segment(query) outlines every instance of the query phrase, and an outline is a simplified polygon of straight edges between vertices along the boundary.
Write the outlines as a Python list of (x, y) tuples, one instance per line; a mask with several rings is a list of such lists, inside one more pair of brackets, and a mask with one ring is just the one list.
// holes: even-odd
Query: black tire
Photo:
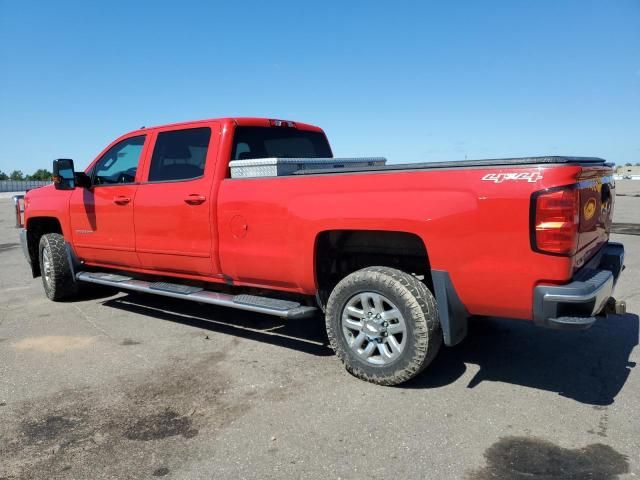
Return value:
[[(39, 245), (39, 258), (44, 289), (48, 298), (54, 301), (58, 301), (71, 298), (77, 294), (78, 290), (78, 286), (73, 277), (73, 273), (70, 266), (63, 235), (55, 233), (42, 235)], [(47, 271), (44, 258), (45, 254), (49, 260), (49, 267)]]
[[(356, 271), (340, 281), (331, 294), (326, 308), (326, 324), (328, 337), (331, 345), (349, 373), (358, 378), (381, 385), (396, 385), (408, 381), (422, 371), (435, 357), (442, 343), (442, 333), (435, 298), (426, 286), (413, 276), (393, 268), (375, 266)], [(366, 292), (372, 292), (383, 296), (390, 300), (403, 315), (407, 337), (402, 351), (396, 359), (385, 365), (372, 365), (356, 354), (349, 344), (343, 331), (342, 315), (347, 303), (357, 295)]]

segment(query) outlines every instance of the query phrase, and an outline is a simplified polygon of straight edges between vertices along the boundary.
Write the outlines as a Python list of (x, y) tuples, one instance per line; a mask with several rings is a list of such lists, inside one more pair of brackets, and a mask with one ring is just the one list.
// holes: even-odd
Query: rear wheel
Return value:
[(78, 290), (69, 261), (63, 236), (56, 233), (52, 233), (41, 236), (39, 247), (40, 262), (43, 286), (47, 297), (53, 301), (57, 301), (72, 297), (77, 294)]
[(359, 378), (382, 385), (396, 385), (411, 379), (426, 367), (435, 357), (442, 342), (442, 336), (435, 299), (426, 286), (416, 278), (402, 271), (386, 267), (368, 267), (348, 275), (335, 287), (328, 301), (326, 320), (328, 336), (333, 348), (349, 372)]

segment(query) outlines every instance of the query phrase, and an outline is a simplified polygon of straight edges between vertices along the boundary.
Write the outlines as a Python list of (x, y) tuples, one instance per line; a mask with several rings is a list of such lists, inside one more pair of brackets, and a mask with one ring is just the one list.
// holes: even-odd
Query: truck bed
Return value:
[(537, 157), (530, 157), (495, 159), (464, 160), (458, 161), (391, 164), (380, 166), (352, 167), (347, 167), (338, 169), (330, 168), (307, 169), (294, 172), (293, 175), (314, 175), (344, 173), (398, 171), (465, 168), (482, 167), (491, 167), (531, 165), (567, 164), (592, 166), (599, 165), (607, 165), (606, 160), (596, 157), (554, 156), (541, 156)]

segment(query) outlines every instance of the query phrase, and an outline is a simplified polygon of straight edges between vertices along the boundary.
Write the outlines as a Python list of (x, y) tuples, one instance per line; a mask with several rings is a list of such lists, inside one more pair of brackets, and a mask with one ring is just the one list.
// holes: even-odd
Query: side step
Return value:
[(77, 272), (76, 280), (110, 286), (118, 288), (199, 302), (266, 314), (292, 319), (314, 316), (318, 308), (305, 306), (297, 302), (245, 294), (233, 295), (205, 290), (201, 288), (165, 282), (150, 282), (136, 279), (128, 276), (103, 272)]

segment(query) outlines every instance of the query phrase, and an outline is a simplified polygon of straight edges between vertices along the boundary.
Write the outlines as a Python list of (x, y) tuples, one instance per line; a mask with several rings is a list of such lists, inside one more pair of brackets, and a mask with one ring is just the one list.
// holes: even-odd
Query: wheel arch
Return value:
[(317, 301), (323, 310), (332, 290), (342, 278), (360, 269), (372, 266), (381, 266), (394, 268), (415, 275), (435, 296), (444, 338), (444, 343), (448, 346), (456, 345), (466, 338), (469, 313), (458, 295), (448, 271), (432, 269), (428, 248), (422, 237), (413, 232), (401, 231), (342, 229), (320, 231), (316, 236), (314, 256), (314, 271), (317, 288)]
[(413, 232), (386, 230), (340, 229), (318, 231), (315, 239), (314, 256), (314, 275), (320, 302), (325, 303), (331, 291), (340, 280), (349, 274), (363, 268), (371, 266), (384, 266), (398, 269), (415, 275), (432, 290), (433, 286), (429, 256), (426, 244), (420, 236)]
[(58, 218), (47, 216), (28, 217), (25, 227), (27, 232), (27, 245), (33, 278), (37, 277), (41, 274), (39, 254), (39, 244), (42, 236), (49, 233), (57, 233), (63, 235), (63, 231), (61, 223)]

